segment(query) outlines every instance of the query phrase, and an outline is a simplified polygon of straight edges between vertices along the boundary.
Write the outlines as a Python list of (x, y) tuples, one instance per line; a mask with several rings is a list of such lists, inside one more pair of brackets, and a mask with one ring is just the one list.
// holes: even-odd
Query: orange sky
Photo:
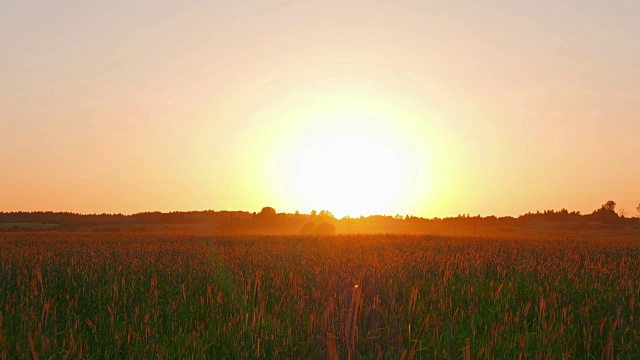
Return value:
[(475, 1), (263, 1), (163, 2), (115, 0), (103, 3), (79, 1), (39, 2), (28, 1), (0, 2), (0, 206), (0, 211), (31, 210), (73, 211), (86, 213), (224, 209), (258, 211), (265, 205), (287, 212), (329, 209), (337, 215), (408, 214), (431, 217), (470, 214), (518, 215), (529, 211), (566, 208), (589, 213), (610, 199), (633, 215), (640, 198), (640, 167), (635, 159), (640, 152), (640, 48), (638, 44), (640, 5), (633, 2)]

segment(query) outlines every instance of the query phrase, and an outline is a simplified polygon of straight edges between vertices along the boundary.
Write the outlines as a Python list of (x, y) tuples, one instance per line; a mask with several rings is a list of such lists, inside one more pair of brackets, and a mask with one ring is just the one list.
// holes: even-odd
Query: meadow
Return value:
[(221, 236), (127, 233), (0, 233), (0, 359), (51, 358), (179, 358), (412, 359), (500, 359), (505, 358), (640, 359), (640, 327), (638, 307), (640, 292), (640, 239), (628, 238), (565, 240), (393, 235), (284, 236)]

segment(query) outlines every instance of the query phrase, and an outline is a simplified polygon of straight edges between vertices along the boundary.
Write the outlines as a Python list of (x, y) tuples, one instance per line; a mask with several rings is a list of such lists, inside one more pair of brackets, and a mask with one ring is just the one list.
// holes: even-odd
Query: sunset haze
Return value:
[(59, 1), (26, 1), (1, 2), (0, 12), (0, 211), (64, 211), (95, 213), (220, 209), (258, 211), (268, 205), (280, 212), (331, 210), (335, 215), (406, 214), (428, 217), (454, 216), (460, 213), (516, 216), (530, 211), (565, 208), (589, 213), (611, 199), (633, 216), (640, 200), (640, 50), (640, 3), (629, 1), (323, 1)]

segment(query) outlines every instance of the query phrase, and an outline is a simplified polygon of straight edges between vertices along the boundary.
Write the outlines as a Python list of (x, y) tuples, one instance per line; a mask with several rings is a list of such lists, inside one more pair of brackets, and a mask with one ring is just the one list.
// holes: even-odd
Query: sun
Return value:
[(405, 139), (390, 126), (371, 115), (352, 114), (330, 116), (312, 121), (298, 137), (295, 145), (286, 154), (282, 154), (281, 170), (285, 187), (296, 202), (318, 210), (325, 209), (334, 213), (337, 217), (379, 214), (390, 214), (401, 206), (413, 187), (415, 160)]
[(318, 140), (300, 152), (294, 178), (297, 190), (307, 203), (317, 204), (322, 208), (328, 208), (337, 215), (358, 215), (383, 211), (388, 207), (402, 186), (399, 154), (388, 144), (381, 143), (364, 135), (352, 134), (340, 134)]

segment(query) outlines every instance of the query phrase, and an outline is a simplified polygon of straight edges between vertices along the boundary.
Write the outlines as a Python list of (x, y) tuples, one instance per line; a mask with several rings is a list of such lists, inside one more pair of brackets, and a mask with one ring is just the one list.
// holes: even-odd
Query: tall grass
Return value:
[(637, 300), (640, 295), (640, 240), (625, 239), (574, 241), (477, 239), (415, 236), (255, 237), (214, 237), (178, 235), (11, 233), (0, 236), (0, 358), (341, 358), (423, 359), (442, 358), (484, 359), (517, 358), (640, 358), (640, 329)]

